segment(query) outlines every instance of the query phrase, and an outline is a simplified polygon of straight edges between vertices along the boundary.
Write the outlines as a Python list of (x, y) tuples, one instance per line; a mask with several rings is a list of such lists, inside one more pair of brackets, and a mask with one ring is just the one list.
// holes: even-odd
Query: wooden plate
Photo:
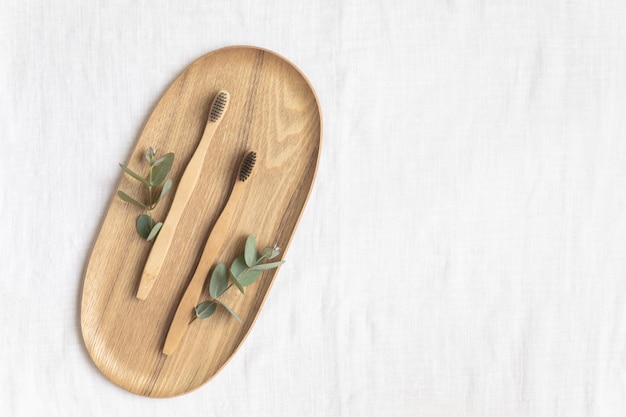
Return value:
[[(187, 393), (209, 381), (228, 361), (238, 349), (253, 325), (276, 275), (276, 270), (268, 271), (242, 295), (233, 287), (223, 298), (242, 318), (241, 325), (225, 311), (218, 311), (207, 320), (195, 320), (189, 327), (177, 351), (169, 357), (160, 353), (169, 325), (211, 229), (228, 196), (240, 158), (247, 149), (254, 149), (259, 153), (255, 173), (247, 187), (229, 231), (229, 237), (216, 261), (228, 263), (243, 251), (246, 236), (251, 233), (256, 236), (259, 248), (277, 243), (283, 249), (283, 258), (294, 233), (314, 181), (321, 145), (321, 114), (316, 94), (303, 74), (288, 61), (269, 51), (252, 47), (229, 47), (212, 52), (198, 59), (185, 69), (164, 94), (148, 120), (128, 162), (130, 168), (142, 174), (147, 173), (144, 157), (145, 150), (152, 145), (160, 155), (174, 151), (175, 161), (169, 176), (177, 183), (204, 130), (211, 101), (219, 89), (230, 91), (231, 100), (220, 126), (212, 140), (196, 191), (185, 211), (164, 266), (147, 300), (141, 301), (135, 297), (140, 276), (151, 246), (135, 232), (135, 220), (141, 210), (115, 197), (111, 201), (92, 251), (84, 278), (81, 308), (81, 326), (86, 347), (96, 365), (110, 380), (129, 391), (150, 397), (168, 397)], [(137, 196), (143, 191), (138, 183), (121, 173), (118, 189)], [(155, 211), (155, 218), (164, 219), (174, 193), (170, 192)]]

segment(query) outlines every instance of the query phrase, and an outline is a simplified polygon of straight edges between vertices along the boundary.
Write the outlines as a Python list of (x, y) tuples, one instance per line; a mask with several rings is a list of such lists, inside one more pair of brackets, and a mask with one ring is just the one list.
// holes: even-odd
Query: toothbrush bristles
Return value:
[(239, 174), (239, 181), (246, 181), (251, 174), (255, 164), (256, 160), (256, 152), (252, 151), (247, 154), (243, 162), (242, 162)]
[(223, 114), (225, 108), (229, 97), (227, 92), (222, 91), (218, 94), (214, 100), (213, 104), (210, 111), (210, 121), (215, 122), (219, 120)]

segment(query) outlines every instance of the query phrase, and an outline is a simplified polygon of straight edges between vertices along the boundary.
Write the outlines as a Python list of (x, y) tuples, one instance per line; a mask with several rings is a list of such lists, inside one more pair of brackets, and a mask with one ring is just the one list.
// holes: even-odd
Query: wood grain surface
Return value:
[[(223, 88), (232, 94), (228, 110), (210, 144), (203, 170), (196, 189), (182, 217), (163, 268), (148, 299), (140, 300), (135, 297), (139, 280), (151, 245), (137, 235), (134, 223), (140, 209), (113, 197), (94, 245), (85, 273), (81, 305), (81, 326), (86, 347), (96, 365), (110, 380), (129, 391), (150, 397), (168, 397), (187, 393), (209, 381), (233, 356), (251, 329), (275, 278), (276, 270), (265, 271), (256, 283), (246, 288), (245, 296), (232, 287), (222, 298), (243, 318), (241, 325), (226, 312), (218, 310), (210, 319), (194, 321), (189, 327), (177, 351), (169, 357), (161, 353), (166, 333), (179, 301), (194, 270), (209, 233), (227, 198), (242, 155), (249, 148), (258, 152), (255, 172), (240, 201), (217, 262), (229, 262), (242, 252), (247, 234), (254, 233), (260, 247), (276, 244), (284, 248), (283, 259), (293, 236), (313, 184), (321, 147), (321, 115), (318, 101), (310, 84), (298, 69), (281, 57), (269, 51), (252, 47), (228, 47), (205, 55), (186, 68), (167, 90), (151, 114), (128, 162), (128, 167), (142, 174), (146, 172), (143, 156), (147, 147), (155, 147), (160, 155), (175, 152), (174, 165), (170, 174), (176, 185), (203, 133), (212, 98)], [(118, 188), (132, 195), (141, 195), (140, 184), (121, 174)], [(170, 193), (154, 212), (157, 219), (165, 218), (174, 193)], [(201, 300), (209, 295), (205, 286)]]

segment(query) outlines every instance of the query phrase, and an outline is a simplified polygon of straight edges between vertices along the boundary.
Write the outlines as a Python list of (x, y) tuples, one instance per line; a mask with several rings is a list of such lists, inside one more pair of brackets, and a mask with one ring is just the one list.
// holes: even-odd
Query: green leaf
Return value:
[(262, 272), (258, 271), (249, 270), (248, 272), (238, 278), (241, 285), (245, 287), (250, 285), (254, 283), (260, 277), (261, 273)]
[(164, 156), (156, 160), (152, 166), (151, 170), (150, 185), (153, 186), (158, 186), (164, 181), (172, 166), (174, 157), (174, 153), (169, 153)]
[[(173, 153), (169, 153), (153, 161), (153, 166), (157, 166), (161, 164), (166, 161), (167, 161), (168, 158), (173, 158)], [(170, 156), (171, 154), (172, 156)]]
[(171, 188), (172, 184), (172, 180), (171, 178), (166, 180), (161, 190), (159, 197), (156, 202), (155, 205), (168, 193)]
[(251, 269), (257, 271), (269, 270), (270, 269), (276, 268), (285, 263), (285, 261), (277, 261), (279, 262), (274, 262), (256, 265), (252, 266)]
[(146, 150), (145, 157), (149, 165), (153, 165), (154, 161), (154, 156), (156, 155), (156, 151), (151, 147), (150, 147)]
[(272, 259), (276, 257), (280, 254), (282, 250), (280, 247), (276, 246), (275, 245), (272, 249), (272, 252), (270, 256), (269, 255), (269, 259)]
[(229, 307), (229, 306), (222, 302), (218, 300), (215, 300), (221, 305), (240, 323), (241, 323), (241, 319), (238, 314)]
[(281, 250), (282, 249), (277, 246), (273, 246), (275, 247), (265, 247), (262, 252), (263, 256), (268, 259), (272, 259), (276, 257), (280, 254)]
[(245, 262), (244, 257), (243, 255), (242, 255), (235, 259), (231, 265), (231, 272), (234, 277), (237, 277), (242, 273), (248, 268)]
[(244, 258), (247, 266), (252, 266), (257, 260), (256, 242), (254, 235), (250, 234), (247, 238), (245, 245)]
[(149, 182), (138, 174), (131, 170), (123, 164), (119, 164), (125, 173), (147, 186), (150, 186)]
[(154, 222), (149, 215), (145, 214), (137, 217), (136, 226), (139, 235), (146, 239), (148, 238), (154, 226)]
[(147, 241), (151, 241), (155, 239), (163, 224), (162, 222), (157, 222), (152, 228), (149, 234), (146, 239)]
[(232, 275), (232, 272), (230, 275), (230, 278), (233, 283), (238, 289), (242, 294), (244, 294), (244, 290), (243, 287), (237, 278)]
[(262, 273), (259, 271), (253, 271), (246, 265), (243, 254), (237, 258), (233, 262), (231, 266), (231, 272), (236, 278), (243, 287), (247, 286), (251, 284), (257, 280)]
[(209, 285), (209, 292), (212, 298), (216, 298), (225, 292), (228, 286), (228, 276), (226, 267), (222, 262), (214, 268)]
[(123, 200), (127, 202), (137, 206), (144, 209), (147, 209), (147, 206), (131, 197), (129, 195), (122, 191), (118, 191), (118, 196)]
[(210, 316), (215, 312), (217, 305), (214, 301), (206, 301), (195, 307), (195, 309), (196, 317), (200, 319), (204, 319), (209, 317)]

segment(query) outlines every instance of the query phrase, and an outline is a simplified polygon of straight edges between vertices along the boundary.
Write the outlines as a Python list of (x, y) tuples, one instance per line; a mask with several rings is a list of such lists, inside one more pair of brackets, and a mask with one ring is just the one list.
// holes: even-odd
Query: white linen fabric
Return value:
[[(0, 416), (161, 416), (182, 415), (259, 416), (626, 416), (626, 43), (626, 1), (446, 1), (302, 0), (158, 1), (3, 0), (0, 4), (0, 215), (0, 325)], [(120, 177), (118, 162), (124, 162), (153, 106), (172, 80), (194, 59), (216, 48), (239, 44), (267, 47), (291, 60), (306, 74), (318, 93), (324, 116), (324, 143), (316, 184), (298, 230), (262, 314), (239, 353), (214, 380), (191, 394), (162, 401), (127, 393), (100, 374), (84, 349), (78, 320), (82, 276), (97, 230)]]

